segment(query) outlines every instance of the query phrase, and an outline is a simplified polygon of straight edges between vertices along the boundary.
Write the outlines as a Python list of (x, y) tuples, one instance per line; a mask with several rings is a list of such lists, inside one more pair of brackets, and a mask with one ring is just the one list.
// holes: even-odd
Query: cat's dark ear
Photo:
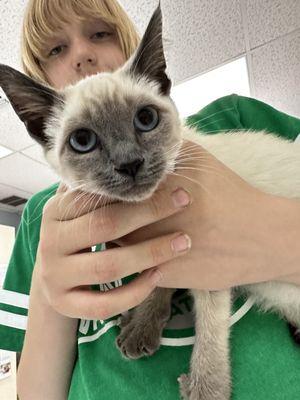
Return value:
[(137, 76), (141, 75), (158, 83), (160, 87), (161, 94), (166, 95), (170, 95), (171, 82), (166, 73), (166, 62), (164, 54), (162, 35), (162, 15), (160, 2), (153, 14), (133, 59), (129, 66), (129, 73)]
[(13, 108), (18, 116), (25, 125), (31, 137), (44, 147), (49, 148), (50, 145), (44, 131), (44, 126), (45, 122), (50, 115), (52, 107), (58, 103), (62, 104), (63, 100), (62, 96), (50, 88), (39, 83), (20, 72), (6, 65), (0, 64), (0, 85), (5, 93)]

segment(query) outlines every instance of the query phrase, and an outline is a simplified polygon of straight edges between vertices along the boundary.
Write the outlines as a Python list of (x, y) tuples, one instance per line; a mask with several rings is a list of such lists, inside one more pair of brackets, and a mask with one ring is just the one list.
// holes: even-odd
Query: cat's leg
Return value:
[(153, 291), (143, 302), (132, 310), (131, 310), (129, 314), (121, 317), (121, 324), (120, 322), (121, 331), (119, 335), (116, 339), (116, 344), (124, 357), (132, 359), (136, 359), (146, 355), (152, 355), (159, 348), (162, 331), (169, 319), (171, 314), (171, 302), (172, 296), (176, 289), (170, 289), (157, 287)]
[(243, 286), (242, 289), (245, 289), (254, 296), (256, 304), (260, 306), (263, 311), (273, 310), (279, 313), (288, 323), (290, 332), (296, 343), (300, 344), (300, 287), (296, 285), (272, 281), (273, 282), (267, 282)]
[(230, 328), (229, 324), (231, 308), (231, 294), (230, 290), (214, 292), (191, 290), (194, 297), (195, 327), (195, 341), (190, 364), (190, 371), (189, 375), (184, 374), (179, 377), (180, 388), (181, 394), (184, 399), (195, 400), (229, 400), (231, 391), (230, 361), (229, 350), (229, 334)]

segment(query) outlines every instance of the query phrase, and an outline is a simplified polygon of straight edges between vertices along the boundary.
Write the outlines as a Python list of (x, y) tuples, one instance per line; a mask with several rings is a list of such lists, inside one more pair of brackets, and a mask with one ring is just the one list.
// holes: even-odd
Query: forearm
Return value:
[(32, 280), (27, 328), (17, 375), (17, 387), (19, 400), (66, 400), (68, 396), (69, 387), (76, 354), (76, 333), (78, 320), (62, 316), (53, 310), (40, 291), (39, 285), (35, 274)]

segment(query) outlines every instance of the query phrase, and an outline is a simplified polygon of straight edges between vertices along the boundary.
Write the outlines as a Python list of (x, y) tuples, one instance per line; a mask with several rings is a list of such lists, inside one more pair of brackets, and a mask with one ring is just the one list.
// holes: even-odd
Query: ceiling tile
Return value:
[[(164, 47), (168, 64), (168, 70), (172, 79), (175, 84), (208, 70), (224, 62), (245, 52), (244, 37), (240, 4), (240, 0), (204, 0), (198, 1), (192, 0), (176, 1), (176, 8), (173, 0), (166, 0), (162, 2)], [(153, 12), (157, 5), (157, 1), (150, 2), (146, 1), (132, 2), (132, 0), (121, 0), (123, 6), (137, 26), (139, 31), (143, 33)]]
[(252, 57), (253, 77), (254, 88), (256, 97), (272, 105), (282, 111), (300, 117), (300, 32), (297, 32), (269, 43), (253, 51)]
[(35, 193), (61, 180), (50, 168), (19, 153), (15, 153), (4, 158), (0, 159), (0, 183), (13, 186), (21, 190), (31, 193)]
[(21, 153), (26, 155), (31, 158), (40, 162), (48, 166), (48, 164), (46, 160), (45, 159), (42, 148), (40, 145), (36, 144), (36, 145), (31, 146), (22, 151)]
[(256, 47), (269, 41), (292, 31), (300, 27), (300, 0), (246, 0), (246, 5), (250, 46), (252, 48)]
[[(23, 198), (28, 199), (34, 194), (32, 193), (20, 190), (17, 188), (7, 185), (0, 184), (0, 200), (7, 197), (14, 196), (18, 196)], [(20, 214), (26, 203), (23, 203), (25, 204), (15, 207), (0, 204), (0, 209), (6, 211)]]
[(12, 150), (18, 151), (23, 149), (31, 145), (36, 143), (29, 135), (24, 125), (15, 113), (11, 105), (6, 105), (0, 108), (0, 127), (1, 125), (0, 134), (0, 144)]
[(0, 16), (1, 14), (0, 23), (0, 57), (1, 63), (7, 64), (20, 70), (21, 65), (20, 60), (20, 39), (23, 15), (25, 6), (29, 0), (0, 0)]

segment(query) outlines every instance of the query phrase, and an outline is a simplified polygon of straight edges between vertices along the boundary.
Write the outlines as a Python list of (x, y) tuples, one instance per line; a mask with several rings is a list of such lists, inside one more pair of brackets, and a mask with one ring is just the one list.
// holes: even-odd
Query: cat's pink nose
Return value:
[(144, 158), (138, 158), (140, 159), (136, 159), (127, 163), (120, 164), (119, 167), (120, 168), (115, 168), (116, 171), (123, 175), (131, 176), (131, 177), (135, 178), (136, 175), (141, 166), (144, 162)]

